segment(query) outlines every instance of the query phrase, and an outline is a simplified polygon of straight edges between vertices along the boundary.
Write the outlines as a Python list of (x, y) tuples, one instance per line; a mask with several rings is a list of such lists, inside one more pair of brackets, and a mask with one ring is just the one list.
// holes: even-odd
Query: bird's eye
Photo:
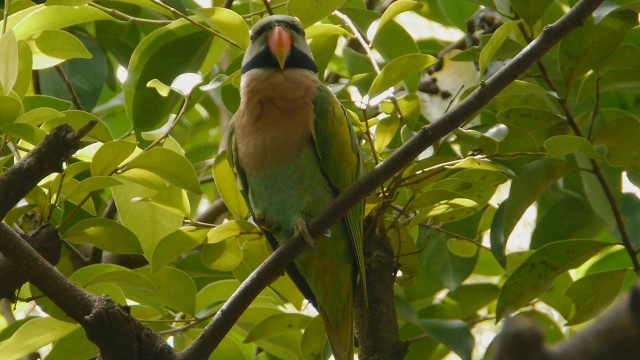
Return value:
[(255, 38), (255, 34), (252, 32), (250, 32), (250, 41), (253, 42)]

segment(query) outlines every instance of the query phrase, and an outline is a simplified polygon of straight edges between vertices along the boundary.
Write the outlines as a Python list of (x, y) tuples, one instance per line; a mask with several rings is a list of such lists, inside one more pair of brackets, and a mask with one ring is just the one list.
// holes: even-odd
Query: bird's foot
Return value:
[(307, 227), (306, 220), (302, 217), (298, 217), (295, 222), (294, 229), (294, 231), (296, 235), (301, 235), (305, 241), (306, 242), (311, 246), (315, 246), (315, 240), (309, 233)]

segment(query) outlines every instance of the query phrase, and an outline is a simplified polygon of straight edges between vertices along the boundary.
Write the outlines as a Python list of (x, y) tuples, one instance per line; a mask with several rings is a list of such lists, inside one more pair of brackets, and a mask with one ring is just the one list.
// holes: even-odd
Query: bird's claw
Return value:
[(296, 235), (301, 235), (304, 240), (311, 246), (315, 246), (315, 240), (309, 233), (307, 227), (306, 222), (301, 216), (296, 219), (294, 231)]

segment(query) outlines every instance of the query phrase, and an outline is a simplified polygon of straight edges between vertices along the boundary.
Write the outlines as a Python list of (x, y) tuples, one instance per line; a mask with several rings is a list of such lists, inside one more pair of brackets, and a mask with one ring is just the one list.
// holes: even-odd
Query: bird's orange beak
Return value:
[(291, 34), (283, 27), (277, 24), (275, 28), (268, 36), (268, 48), (276, 58), (279, 64), (281, 69), (283, 69), (287, 58), (291, 49), (292, 45), (292, 41)]

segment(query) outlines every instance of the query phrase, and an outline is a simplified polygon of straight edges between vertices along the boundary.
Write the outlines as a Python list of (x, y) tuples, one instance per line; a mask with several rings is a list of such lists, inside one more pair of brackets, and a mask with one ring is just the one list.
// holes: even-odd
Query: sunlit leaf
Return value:
[(415, 73), (420, 72), (425, 68), (436, 63), (437, 59), (429, 55), (421, 54), (409, 54), (393, 60), (384, 67), (374, 80), (368, 92), (369, 97), (372, 98), (380, 94), (395, 85), (409, 75)]
[(502, 25), (492, 34), (490, 39), (487, 43), (482, 49), (480, 53), (479, 60), (479, 73), (484, 77), (485, 70), (489, 62), (490, 62), (494, 55), (504, 42), (513, 30), (517, 27), (521, 20), (516, 20), (507, 22)]
[(216, 31), (235, 42), (241, 49), (246, 49), (249, 44), (249, 30), (244, 19), (234, 11), (221, 7), (215, 7), (211, 8), (195, 8), (190, 10), (197, 15)]
[(33, 54), (33, 69), (42, 69), (52, 67), (61, 63), (68, 59), (79, 58), (92, 58), (91, 54), (77, 38), (69, 33), (61, 30), (43, 30), (29, 39), (27, 42), (30, 46)]
[(343, 4), (345, 0), (318, 0), (311, 2), (303, 0), (290, 0), (287, 4), (289, 14), (298, 18), (305, 27), (307, 27), (329, 16), (333, 11), (337, 9)]
[(142, 254), (142, 249), (136, 236), (127, 228), (114, 221), (98, 217), (83, 220), (74, 225), (62, 235), (62, 238), (74, 243), (87, 244), (92, 244), (104, 250), (118, 253), (131, 254)]
[(27, 322), (16, 331), (11, 338), (10, 338), (0, 346), (0, 351), (6, 359), (17, 359), (32, 353), (44, 346), (61, 338), (67, 335), (81, 325), (60, 321), (50, 317), (41, 317)]
[(249, 210), (242, 195), (238, 189), (235, 176), (229, 164), (226, 151), (224, 151), (215, 156), (213, 167), (213, 176), (219, 193), (231, 213), (237, 217), (243, 219), (247, 216)]
[(271, 316), (259, 323), (250, 331), (245, 340), (245, 342), (251, 342), (262, 339), (268, 339), (289, 331), (298, 331), (305, 328), (312, 318), (303, 314), (285, 313)]
[(128, 163), (127, 169), (135, 169), (137, 168), (152, 172), (170, 183), (183, 189), (188, 190), (196, 194), (201, 194), (201, 189), (197, 175), (190, 162), (183, 156), (173, 151), (159, 147), (155, 147), (148, 151), (142, 153), (137, 156)]

